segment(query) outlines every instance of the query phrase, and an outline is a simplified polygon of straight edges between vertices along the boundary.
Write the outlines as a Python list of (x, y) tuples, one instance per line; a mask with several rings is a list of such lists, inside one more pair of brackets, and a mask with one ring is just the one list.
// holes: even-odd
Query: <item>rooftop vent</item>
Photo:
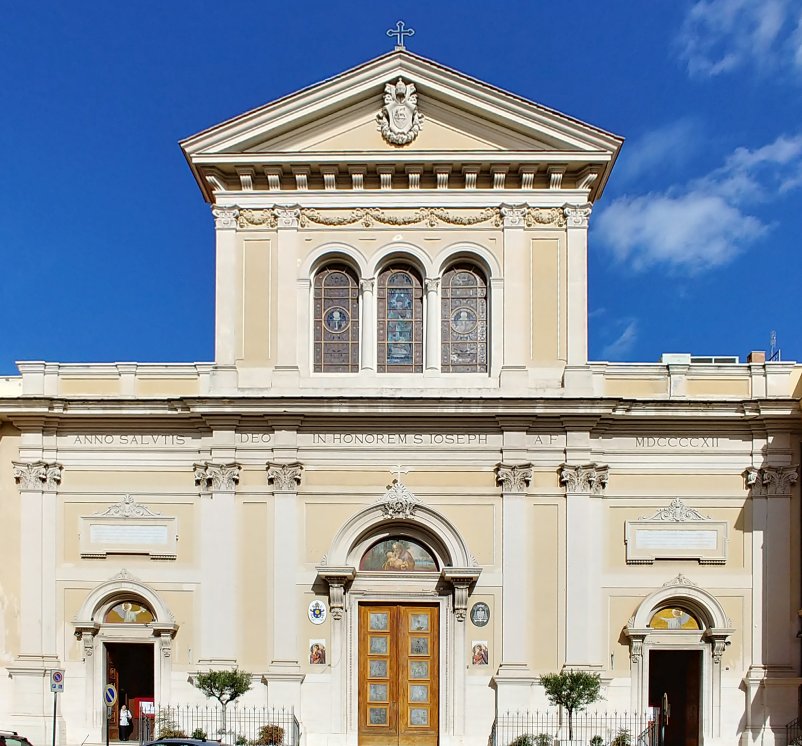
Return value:
[(740, 361), (738, 356), (695, 356), (688, 353), (662, 353), (661, 360), (661, 364), (683, 364), (688, 365), (692, 364), (709, 365), (734, 364), (739, 364)]

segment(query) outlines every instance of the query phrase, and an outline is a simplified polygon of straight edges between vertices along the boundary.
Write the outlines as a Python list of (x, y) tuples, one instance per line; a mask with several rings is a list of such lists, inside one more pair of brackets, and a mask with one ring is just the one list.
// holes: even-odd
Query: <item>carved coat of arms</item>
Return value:
[(385, 85), (384, 106), (377, 116), (378, 127), (385, 140), (391, 144), (404, 145), (413, 141), (421, 129), (423, 118), (417, 108), (417, 95), (415, 85), (411, 83), (405, 83), (400, 76), (395, 83), (389, 83)]

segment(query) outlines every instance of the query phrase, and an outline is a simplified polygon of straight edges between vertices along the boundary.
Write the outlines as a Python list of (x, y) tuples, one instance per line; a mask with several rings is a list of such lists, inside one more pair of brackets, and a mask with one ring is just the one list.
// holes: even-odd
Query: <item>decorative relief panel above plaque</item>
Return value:
[(701, 564), (725, 564), (727, 557), (727, 543), (728, 529), (726, 521), (715, 521), (683, 503), (682, 499), (676, 498), (666, 507), (658, 510), (653, 515), (642, 517), (636, 521), (625, 521), (626, 560), (628, 564), (651, 564), (657, 560), (672, 560), (683, 559), (696, 560)]
[(152, 559), (175, 559), (177, 555), (177, 519), (173, 516), (164, 516), (151, 510), (147, 506), (137, 503), (132, 495), (125, 495), (120, 501), (92, 515), (80, 517), (80, 553), (83, 558), (104, 558), (110, 554), (147, 555)]

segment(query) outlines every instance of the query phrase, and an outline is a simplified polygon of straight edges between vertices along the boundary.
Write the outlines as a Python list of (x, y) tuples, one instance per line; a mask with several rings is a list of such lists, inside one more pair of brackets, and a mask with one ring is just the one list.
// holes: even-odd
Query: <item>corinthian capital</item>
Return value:
[(61, 482), (63, 466), (55, 462), (51, 463), (40, 461), (34, 462), (12, 462), (14, 477), (21, 490), (55, 490)]
[(770, 496), (789, 495), (794, 484), (798, 481), (799, 473), (799, 466), (778, 467), (767, 466), (760, 468), (749, 467), (744, 473), (747, 487), (751, 488), (752, 496)]
[(222, 207), (215, 205), (212, 208), (212, 212), (215, 219), (215, 227), (218, 229), (235, 229), (237, 226), (237, 220), (239, 216), (239, 208), (235, 207)]
[(609, 467), (592, 463), (587, 465), (573, 466), (564, 463), (560, 468), (560, 481), (566, 488), (566, 493), (579, 493), (602, 494), (608, 482)]
[(503, 493), (525, 493), (532, 478), (532, 467), (531, 463), (512, 465), (500, 463), (496, 468), (496, 477), (497, 483), (501, 484)]
[(194, 463), (194, 474), (195, 484), (205, 491), (234, 491), (238, 483), (241, 466), (237, 463), (217, 464), (210, 462)]
[(273, 484), (274, 490), (296, 492), (297, 488), (301, 481), (301, 475), (303, 468), (302, 464), (297, 462), (286, 464), (268, 463), (267, 468), (267, 476), (268, 482)]
[(587, 228), (592, 209), (592, 205), (588, 203), (583, 205), (574, 205), (566, 204), (563, 209), (569, 227), (583, 228)]

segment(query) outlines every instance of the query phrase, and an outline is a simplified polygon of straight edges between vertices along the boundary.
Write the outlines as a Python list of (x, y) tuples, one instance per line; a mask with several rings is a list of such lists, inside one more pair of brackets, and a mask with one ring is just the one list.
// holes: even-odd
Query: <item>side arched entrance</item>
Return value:
[[(103, 704), (103, 691), (106, 684), (114, 684), (118, 692), (118, 704), (113, 708), (109, 724), (109, 739), (114, 740), (139, 740), (138, 719), (140, 712), (146, 713), (157, 702), (169, 698), (172, 644), (177, 628), (171, 612), (152, 589), (124, 570), (118, 575), (94, 589), (86, 598), (73, 624), (76, 637), (82, 642), (85, 671), (85, 711), (87, 715), (87, 726), (99, 740), (104, 739), (105, 708)], [(120, 721), (120, 707), (124, 703), (133, 715), (128, 729)]]
[(729, 639), (734, 631), (721, 605), (712, 594), (694, 585), (684, 576), (680, 575), (643, 600), (625, 629), (630, 645), (633, 709), (642, 712), (648, 709), (653, 712), (661, 730), (661, 742), (666, 746), (695, 746), (720, 735), (721, 683), (721, 659)]
[(319, 582), (328, 586), (332, 623), (332, 666), (335, 682), (335, 711), (343, 712), (340, 726), (350, 742), (365, 746), (436, 746), (443, 735), (461, 735), (464, 718), (464, 676), (465, 620), (469, 594), (480, 573), (456, 528), (436, 510), (419, 502), (405, 486), (396, 481), (384, 498), (356, 514), (337, 532), (324, 564), (317, 568)]

